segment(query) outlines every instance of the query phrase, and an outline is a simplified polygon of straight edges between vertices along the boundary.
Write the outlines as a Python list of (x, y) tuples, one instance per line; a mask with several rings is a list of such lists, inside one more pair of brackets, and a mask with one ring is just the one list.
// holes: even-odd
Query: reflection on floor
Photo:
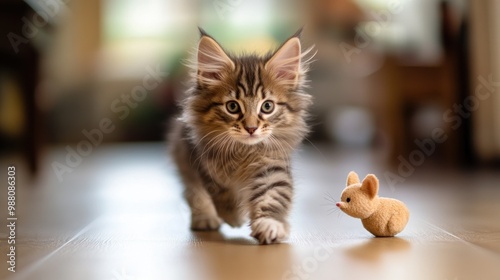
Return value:
[[(180, 185), (162, 144), (136, 144), (132, 145), (103, 146), (94, 151), (59, 182), (52, 168), (52, 162), (65, 163), (65, 149), (54, 149), (47, 154), (42, 175), (37, 182), (29, 182), (24, 175), (27, 171), (18, 162), (16, 273), (9, 272), (4, 261), (0, 273), (0, 279), (74, 280), (104, 279), (360, 279), (500, 279), (500, 202), (500, 171), (480, 171), (464, 173), (421, 167), (402, 181), (389, 183), (386, 176), (390, 170), (379, 164), (378, 154), (364, 151), (343, 151), (305, 147), (296, 155), (294, 170), (296, 185), (295, 205), (291, 219), (292, 233), (287, 243), (260, 247), (250, 238), (248, 226), (236, 229), (224, 225), (219, 232), (194, 233), (189, 230), (189, 210), (181, 198)], [(396, 238), (374, 238), (364, 230), (359, 221), (336, 210), (332, 199), (337, 199), (342, 191), (347, 173), (354, 169), (362, 176), (369, 172), (377, 174), (381, 180), (380, 195), (393, 197), (406, 201), (412, 215), (408, 227)], [(1, 229), (2, 260), (6, 259), (8, 233)], [(16, 160), (0, 161), (3, 170)], [(7, 219), (6, 210), (1, 210), (2, 221)], [(2, 199), (1, 209), (7, 209), (6, 200)]]

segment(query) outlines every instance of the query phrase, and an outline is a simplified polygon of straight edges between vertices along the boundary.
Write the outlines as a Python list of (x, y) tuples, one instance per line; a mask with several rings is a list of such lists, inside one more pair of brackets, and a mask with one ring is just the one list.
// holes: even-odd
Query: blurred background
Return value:
[[(146, 279), (281, 279), (315, 255), (319, 244), (332, 248), (331, 257), (321, 265), (326, 277), (299, 277), (308, 279), (386, 279), (498, 279), (500, 170), (500, 0), (56, 0), (0, 0), (0, 174), (1, 182), (0, 219), (7, 222), (7, 167), (16, 166), (17, 274), (0, 268), (0, 279), (106, 279), (132, 279), (126, 273)], [(184, 61), (192, 56), (199, 38), (198, 26), (202, 27), (229, 51), (263, 53), (278, 46), (303, 26), (302, 41), (304, 48), (315, 45), (317, 52), (309, 74), (309, 92), (314, 98), (311, 121), (312, 131), (294, 159), (295, 201), (290, 218), (292, 232), (288, 243), (274, 246), (240, 246), (254, 244), (248, 225), (236, 230), (224, 224), (219, 232), (201, 233), (189, 231), (190, 210), (182, 198), (182, 188), (169, 157), (166, 141), (170, 120), (180, 112), (176, 104), (184, 97), (188, 75)], [(372, 239), (357, 220), (342, 214), (335, 206), (349, 171), (377, 174), (381, 183), (380, 194), (404, 200), (413, 213), (408, 228), (397, 239)], [(13, 234), (3, 224), (0, 236), (2, 245)], [(5, 258), (11, 249), (1, 245), (0, 252)]]
[(305, 26), (302, 38), (305, 47), (316, 45), (317, 53), (310, 74), (310, 92), (314, 97), (311, 142), (328, 147), (376, 151), (384, 162), (396, 166), (405, 160), (419, 162), (422, 154), (427, 162), (437, 162), (446, 166), (473, 166), (494, 164), (500, 157), (500, 98), (498, 94), (500, 83), (500, 21), (496, 14), (500, 8), (500, 1), (432, 0), (313, 0), (309, 1), (227, 0), (201, 1), (185, 0), (25, 0), (1, 0), (0, 6), (0, 139), (2, 156), (15, 154), (21, 156), (34, 175), (49, 148), (69, 146), (83, 156), (87, 150), (105, 143), (164, 141), (170, 118), (178, 113), (176, 102), (182, 98), (187, 74), (183, 61), (191, 56), (199, 37), (197, 26), (201, 26), (228, 50), (234, 52), (253, 51), (261, 53), (275, 47), (301, 27)]

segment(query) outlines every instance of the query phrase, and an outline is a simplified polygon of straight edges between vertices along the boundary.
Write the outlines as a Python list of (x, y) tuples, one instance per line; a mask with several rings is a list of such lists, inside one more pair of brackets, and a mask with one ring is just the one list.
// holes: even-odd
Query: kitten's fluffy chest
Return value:
[(268, 166), (276, 162), (283, 162), (284, 158), (288, 163), (288, 155), (281, 155), (275, 152), (265, 151), (255, 148), (255, 149), (244, 151), (246, 152), (236, 154), (221, 156), (217, 156), (209, 157), (204, 163), (204, 167), (212, 178), (219, 184), (227, 188), (239, 187), (243, 187), (251, 183), (254, 177), (263, 167)]

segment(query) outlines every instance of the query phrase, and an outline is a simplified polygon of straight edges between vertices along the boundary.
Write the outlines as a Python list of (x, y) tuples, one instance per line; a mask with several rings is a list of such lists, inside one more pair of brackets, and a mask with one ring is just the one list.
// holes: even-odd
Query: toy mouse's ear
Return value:
[(371, 199), (375, 198), (378, 192), (379, 186), (379, 182), (376, 176), (372, 174), (368, 174), (365, 178), (362, 183), (361, 189), (368, 194)]
[(347, 181), (347, 186), (349, 186), (353, 184), (360, 183), (359, 177), (358, 176), (356, 172), (352, 171), (348, 174)]

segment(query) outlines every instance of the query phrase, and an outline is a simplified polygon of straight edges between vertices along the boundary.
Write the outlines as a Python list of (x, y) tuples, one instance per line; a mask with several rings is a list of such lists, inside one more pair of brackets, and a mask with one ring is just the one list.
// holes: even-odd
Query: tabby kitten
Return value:
[(290, 166), (291, 153), (302, 141), (308, 130), (305, 120), (306, 110), (311, 103), (311, 97), (303, 91), (305, 74), (308, 62), (303, 59), (310, 49), (301, 54), (300, 32), (288, 39), (278, 50), (263, 57), (255, 55), (234, 56), (226, 53), (212, 37), (202, 30), (197, 52), (197, 60), (193, 67), (193, 84), (183, 105), (183, 115), (178, 119), (171, 141), (172, 152), (185, 188), (185, 197), (191, 209), (191, 229), (196, 230), (216, 230), (224, 221), (235, 228), (241, 226), (249, 215), (252, 234), (261, 244), (279, 243), (288, 237), (289, 227), (287, 220), (293, 197), (293, 185)]

